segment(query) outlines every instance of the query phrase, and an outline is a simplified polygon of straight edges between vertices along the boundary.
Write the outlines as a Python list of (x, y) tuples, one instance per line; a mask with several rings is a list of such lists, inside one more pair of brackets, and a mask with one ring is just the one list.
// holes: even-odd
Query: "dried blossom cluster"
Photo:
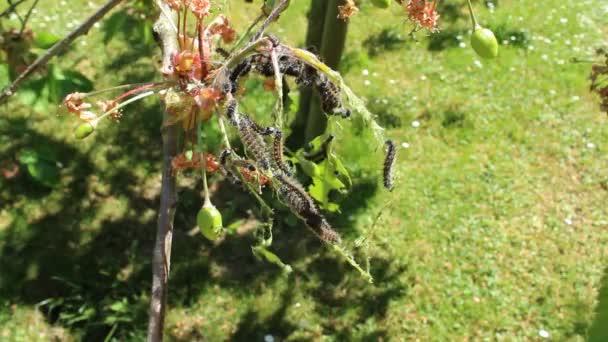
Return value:
[(355, 0), (346, 0), (345, 4), (343, 5), (338, 6), (338, 12), (339, 10), (338, 18), (343, 20), (347, 19), (356, 14), (360, 11), (359, 10), (354, 1)]
[(211, 2), (210, 0), (163, 0), (171, 9), (178, 11), (184, 8), (188, 8), (193, 14), (199, 18), (202, 18), (210, 14)]
[(594, 92), (600, 96), (600, 109), (608, 114), (608, 53), (606, 53), (606, 59), (603, 65), (597, 64), (593, 65), (591, 75), (590, 77), (591, 81), (590, 91)]
[(433, 32), (438, 31), (437, 22), (439, 17), (440, 17), (436, 10), (438, 0), (434, 0), (432, 3), (425, 0), (409, 0), (406, 5), (405, 1), (402, 3), (408, 15), (408, 18), (417, 24), (428, 29)]
[(86, 94), (84, 93), (76, 92), (67, 95), (64, 99), (63, 104), (70, 113), (74, 114), (82, 121), (87, 122), (91, 122), (97, 120), (97, 116), (94, 112), (90, 111), (92, 104), (84, 101)]

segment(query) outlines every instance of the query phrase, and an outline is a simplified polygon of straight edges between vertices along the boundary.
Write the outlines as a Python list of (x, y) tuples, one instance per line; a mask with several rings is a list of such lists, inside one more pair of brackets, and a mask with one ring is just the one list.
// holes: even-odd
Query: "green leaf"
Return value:
[(60, 175), (58, 167), (55, 165), (43, 160), (37, 161), (39, 162), (27, 164), (27, 169), (30, 176), (41, 184), (48, 187), (52, 188), (56, 186), (60, 183)]
[(280, 258), (275, 254), (262, 246), (255, 246), (251, 248), (254, 254), (254, 255), (278, 266), (286, 273), (288, 274), (292, 272), (292, 267), (282, 262)]
[(320, 203), (321, 208), (331, 212), (339, 211), (339, 207), (337, 204), (330, 202), (329, 195), (332, 190), (343, 191), (346, 187), (344, 183), (337, 177), (341, 174), (336, 167), (336, 157), (330, 154), (327, 158), (318, 165), (321, 174), (317, 177), (313, 177), (313, 182), (308, 189), (311, 196)]
[(36, 163), (39, 159), (39, 154), (35, 151), (31, 149), (25, 149), (20, 152), (19, 157), (19, 161), (24, 165)]
[(110, 308), (110, 310), (117, 312), (123, 312), (121, 313), (128, 312), (128, 303), (126, 299), (123, 299), (123, 300), (112, 303), (109, 308)]
[(36, 47), (43, 49), (48, 49), (60, 40), (60, 37), (51, 33), (45, 32), (36, 32), (36, 36), (33, 42)]
[(26, 168), (30, 176), (39, 183), (50, 188), (57, 186), (60, 182), (60, 173), (57, 164), (49, 155), (30, 149), (26, 149), (19, 153), (19, 162), (26, 166)]

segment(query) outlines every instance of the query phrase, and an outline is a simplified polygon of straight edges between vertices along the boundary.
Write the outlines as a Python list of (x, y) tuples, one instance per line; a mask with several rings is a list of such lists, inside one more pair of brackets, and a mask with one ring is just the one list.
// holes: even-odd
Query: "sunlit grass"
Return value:
[[(527, 46), (502, 45), (497, 61), (478, 60), (468, 43), (469, 22), (465, 16), (442, 29), (462, 32), (446, 50), (428, 51), (429, 38), (423, 31), (407, 36), (412, 28), (397, 5), (386, 12), (366, 5), (351, 22), (344, 62), (347, 81), (389, 127), (386, 133), (400, 145), (395, 192), (353, 192), (350, 197), (368, 201), (360, 211), (343, 212), (344, 222), (362, 234), (389, 199), (393, 204), (385, 211), (373, 239), (372, 271), (377, 283), (372, 287), (311, 239), (301, 242), (305, 229), (284, 227), (275, 237), (279, 253), (296, 270), (290, 279), (280, 276), (272, 266), (252, 261), (246, 237), (215, 246), (201, 242), (201, 235), (191, 236), (200, 188), (183, 180), (184, 193), (178, 211), (174, 272), (167, 334), (173, 339), (258, 340), (268, 335), (287, 340), (378, 340), (478, 340), (482, 339), (529, 340), (542, 338), (546, 331), (553, 340), (583, 340), (591, 323), (602, 273), (606, 266), (608, 215), (606, 208), (608, 118), (599, 112), (595, 97), (588, 93), (589, 65), (569, 63), (570, 58), (591, 56), (595, 48), (606, 43), (606, 5), (601, 1), (501, 1), (492, 12), (478, 4), (480, 22), (487, 26), (526, 32)], [(70, 233), (69, 249), (110, 262), (92, 263), (115, 284), (101, 297), (87, 297), (89, 302), (126, 298), (137, 308), (146, 301), (150, 241), (153, 235), (158, 181), (159, 142), (154, 140), (157, 120), (128, 120), (78, 144), (71, 139), (72, 120), (49, 113), (31, 113), (12, 102), (12, 117), (28, 118), (27, 128), (82, 154), (75, 163), (65, 151), (62, 185), (79, 188), (74, 194), (60, 188), (42, 196), (0, 190), (0, 201), (10, 201), (0, 207), (0, 248), (4, 257), (36, 240), (32, 228)], [(63, 339), (84, 334), (87, 327), (52, 325), (39, 316), (29, 294), (18, 291), (0, 299), (0, 336), (22, 341), (35, 338), (28, 322), (36, 320), (39, 330)], [(101, 87), (115, 85), (131, 73), (131, 68), (106, 69), (113, 59), (130, 49), (120, 39), (103, 45), (97, 28), (67, 55), (78, 67)], [(379, 181), (381, 150), (370, 156), (366, 143), (349, 131), (346, 123), (338, 148), (359, 181)], [(66, 10), (42, 3), (32, 25), (65, 35), (70, 23), (93, 9), (87, 5)], [(304, 45), (306, 1), (295, 1), (273, 31), (292, 45)], [(395, 48), (369, 56), (364, 40), (379, 33), (388, 28), (404, 40)], [(256, 14), (256, 6), (230, 0), (234, 25), (243, 29)], [(133, 316), (138, 332), (119, 331), (120, 336), (142, 336), (141, 310)], [(0, 146), (3, 154), (32, 141), (27, 137)], [(151, 58), (129, 60), (129, 64), (146, 73)], [(69, 210), (65, 195), (77, 195), (79, 210)], [(79, 267), (61, 265), (73, 279), (79, 279)], [(250, 102), (244, 105), (259, 111), (271, 101)], [(128, 251), (112, 249), (124, 239), (130, 239)], [(71, 216), (45, 223), (45, 218), (66, 212)], [(108, 224), (113, 227), (100, 242), (95, 242)], [(124, 115), (135, 117), (144, 106)], [(28, 266), (28, 253), (18, 262)], [(22, 279), (26, 284), (36, 283), (25, 275)], [(35, 248), (23, 249), (37, 256)]]

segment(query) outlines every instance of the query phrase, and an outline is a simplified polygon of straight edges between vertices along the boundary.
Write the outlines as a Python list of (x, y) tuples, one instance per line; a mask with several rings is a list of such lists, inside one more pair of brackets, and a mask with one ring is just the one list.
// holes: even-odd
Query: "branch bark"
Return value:
[[(153, 254), (152, 273), (153, 271), (148, 330), (148, 341), (155, 342), (162, 341), (168, 292), (168, 281), (169, 277), (173, 226), (177, 198), (175, 177), (171, 173), (171, 161), (177, 154), (178, 128), (177, 124), (161, 128), (163, 145), (163, 167), (160, 205), (156, 238)], [(161, 47), (163, 56), (163, 65), (162, 70), (168, 70), (172, 69), (171, 58), (172, 54), (178, 51), (177, 33), (172, 23), (172, 19), (166, 16), (172, 11), (161, 1), (157, 1), (157, 5), (161, 9), (161, 13), (154, 26), (154, 31)], [(169, 114), (165, 110), (163, 122), (168, 118)]]
[(110, 0), (100, 8), (79, 26), (71, 32), (64, 38), (50, 48), (42, 55), (31, 64), (8, 86), (1, 91), (0, 96), (0, 104), (4, 103), (11, 97), (21, 84), (24, 81), (28, 78), (39, 68), (47, 64), (53, 57), (57, 55), (70, 45), (79, 36), (87, 34), (91, 27), (113, 8), (123, 0)]

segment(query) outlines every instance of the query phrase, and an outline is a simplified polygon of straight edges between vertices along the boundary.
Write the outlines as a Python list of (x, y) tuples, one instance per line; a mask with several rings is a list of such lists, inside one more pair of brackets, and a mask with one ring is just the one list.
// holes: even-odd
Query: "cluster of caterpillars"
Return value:
[[(245, 147), (251, 154), (257, 165), (263, 172), (267, 173), (271, 171), (273, 184), (279, 195), (292, 211), (300, 217), (306, 224), (322, 241), (330, 243), (340, 243), (340, 236), (333, 229), (301, 184), (292, 176), (292, 170), (283, 159), (283, 140), (282, 131), (273, 127), (262, 127), (246, 114), (238, 112), (238, 101), (228, 94), (226, 106), (226, 116), (231, 125), (235, 127)], [(224, 151), (220, 158), (221, 165), (227, 166), (230, 151)], [(269, 136), (273, 138), (272, 146), (268, 146), (264, 138)], [(255, 169), (254, 165), (250, 165), (250, 171)]]
[[(341, 94), (339, 86), (329, 80), (327, 76), (299, 59), (289, 54), (287, 48), (279, 43), (274, 37), (268, 37), (274, 46), (271, 48), (279, 53), (278, 62), (278, 67), (280, 74), (295, 77), (296, 84), (306, 87), (313, 87), (319, 95), (322, 109), (326, 114), (333, 115), (340, 115), (345, 118), (349, 117), (351, 113), (349, 109), (344, 107), (341, 100)], [(237, 91), (239, 79), (252, 71), (252, 70), (266, 77), (272, 77), (276, 74), (269, 51), (259, 51), (241, 62), (230, 72), (231, 90), (233, 94)]]

